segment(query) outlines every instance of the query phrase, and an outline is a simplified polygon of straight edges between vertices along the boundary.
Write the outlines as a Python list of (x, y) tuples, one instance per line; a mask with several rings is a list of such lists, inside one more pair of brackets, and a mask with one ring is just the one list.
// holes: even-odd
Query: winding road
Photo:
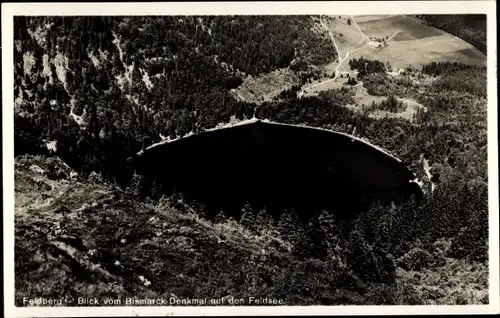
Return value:
[[(341, 53), (339, 48), (330, 29), (320, 16), (320, 23), (323, 28), (327, 31), (335, 48), (337, 52), (339, 62), (335, 68), (334, 77), (330, 79), (308, 86), (304, 88), (299, 92), (298, 97), (302, 97), (305, 91), (320, 85), (322, 85), (336, 80), (340, 74), (339, 69), (342, 65), (349, 57), (353, 53), (357, 51), (365, 48), (370, 45), (377, 46), (379, 42), (372, 41), (368, 36), (364, 34), (359, 26), (356, 22), (353, 16), (349, 16), (351, 20), (359, 31), (361, 36), (361, 40), (358, 44), (363, 43), (366, 39), (367, 43), (363, 46), (355, 49), (349, 52), (349, 51), (346, 52), (344, 57), (341, 59)], [(399, 33), (402, 31), (396, 31), (393, 35), (386, 40), (386, 42), (390, 40)]]
[[(303, 93), (307, 90), (320, 85), (336, 80), (340, 74), (339, 69), (345, 61), (349, 58), (350, 54), (360, 49), (365, 48), (368, 44), (362, 47), (356, 49), (350, 52), (346, 52), (345, 56), (341, 59), (341, 53), (335, 40), (333, 35), (330, 30), (330, 29), (326, 24), (320, 16), (320, 23), (323, 28), (327, 31), (336, 50), (339, 62), (335, 68), (334, 77), (325, 81), (320, 82), (309, 86), (302, 89), (298, 95), (300, 97), (302, 97)], [(351, 15), (351, 19), (357, 27), (362, 37), (361, 44), (366, 38), (369, 40), (367, 36), (363, 34), (363, 33), (359, 27)]]
[(365, 35), (362, 31), (352, 15), (350, 17), (351, 21), (352, 21), (359, 31), (362, 37), (361, 41), (357, 44), (361, 44), (365, 39), (369, 41), (369, 42), (371, 41), (368, 36)]

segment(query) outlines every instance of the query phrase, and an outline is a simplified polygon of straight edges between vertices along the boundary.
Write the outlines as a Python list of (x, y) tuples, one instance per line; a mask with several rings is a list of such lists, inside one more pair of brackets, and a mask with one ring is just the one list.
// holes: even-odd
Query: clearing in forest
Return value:
[(412, 122), (414, 118), (420, 109), (426, 110), (426, 108), (420, 104), (412, 100), (408, 99), (401, 98), (397, 98), (397, 100), (403, 102), (406, 106), (405, 110), (398, 112), (392, 112), (384, 110), (375, 110), (369, 114), (369, 118), (401, 118)]
[(239, 100), (257, 104), (258, 105), (267, 101), (271, 101), (278, 96), (281, 92), (289, 89), (293, 86), (301, 83), (300, 79), (294, 72), (287, 68), (288, 69), (279, 69), (269, 73), (258, 76), (247, 76), (241, 85), (238, 88), (230, 90), (234, 97)]
[[(338, 76), (334, 78), (330, 78), (326, 80), (322, 79), (322, 80), (315, 81), (309, 84), (304, 85), (303, 90), (303, 96), (310, 96), (317, 95), (319, 92), (327, 90), (339, 89), (343, 87), (352, 87), (347, 84), (349, 79), (348, 75), (355, 78), (357, 77), (357, 71), (351, 71), (347, 72), (339, 72)], [(356, 84), (359, 86), (360, 84)]]
[(373, 118), (400, 118), (412, 122), (414, 117), (420, 109), (426, 112), (426, 108), (422, 105), (410, 99), (396, 97), (397, 100), (404, 103), (406, 107), (403, 111), (397, 112), (393, 112), (377, 109), (370, 109), (372, 104), (372, 103), (379, 104), (387, 100), (387, 96), (380, 96), (370, 95), (362, 85), (357, 85), (352, 88), (355, 93), (354, 99), (356, 100), (356, 105), (346, 105), (346, 107), (352, 110), (360, 112), (368, 111), (368, 117)]

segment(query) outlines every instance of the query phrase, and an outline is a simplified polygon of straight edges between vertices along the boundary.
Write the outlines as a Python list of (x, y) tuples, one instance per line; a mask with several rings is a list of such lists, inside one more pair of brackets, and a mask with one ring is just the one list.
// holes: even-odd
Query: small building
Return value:
[(370, 48), (374, 48), (379, 49), (383, 47), (384, 46), (383, 43), (379, 42), (377, 42), (371, 41), (373, 42), (369, 42), (368, 45)]

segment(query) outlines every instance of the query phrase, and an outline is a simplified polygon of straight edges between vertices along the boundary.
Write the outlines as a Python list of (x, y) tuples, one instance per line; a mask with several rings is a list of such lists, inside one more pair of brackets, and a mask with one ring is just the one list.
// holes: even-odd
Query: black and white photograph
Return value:
[(203, 314), (271, 314), (364, 312), (398, 305), (399, 313), (447, 310), (451, 312), (498, 312), (498, 169), (496, 77), (496, 3), (492, 1), (422, 1), (405, 4), (390, 2), (344, 2), (122, 3), (2, 4), (3, 147), (4, 195), (4, 301), (10, 317), (46, 316)]

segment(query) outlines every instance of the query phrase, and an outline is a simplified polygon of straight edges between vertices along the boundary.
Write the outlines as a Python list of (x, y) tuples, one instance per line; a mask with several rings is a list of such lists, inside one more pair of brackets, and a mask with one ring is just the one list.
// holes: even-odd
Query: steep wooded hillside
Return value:
[(336, 57), (331, 41), (312, 29), (314, 21), (311, 16), (249, 17), (242, 16), (194, 17), (171, 17), (22, 17), (15, 19), (15, 78), (17, 150), (20, 154), (32, 148), (35, 140), (55, 141), (58, 154), (71, 164), (84, 171), (100, 170), (111, 176), (122, 175), (120, 162), (143, 147), (167, 137), (175, 137), (212, 127), (221, 122), (227, 122), (232, 115), (240, 118), (253, 116), (252, 105), (237, 101), (228, 90), (238, 87), (246, 75), (256, 75), (288, 67), (292, 61), (313, 65), (325, 64)]
[[(426, 231), (430, 221), (418, 222), (412, 215), (423, 212), (411, 203), (393, 210), (388, 217), (376, 216), (381, 210), (376, 207), (350, 231), (331, 214), (325, 211), (315, 214), (308, 224), (301, 224), (292, 210), (286, 211), (276, 223), (263, 211), (257, 211), (246, 205), (239, 223), (230, 218), (204, 219), (202, 206), (189, 206), (179, 197), (143, 202), (134, 200), (132, 195), (96, 177), (86, 178), (78, 174), (59, 159), (40, 156), (21, 156), (16, 159), (15, 258), (16, 306), (28, 306), (22, 300), (34, 294), (45, 298), (65, 299), (63, 306), (89, 306), (77, 302), (78, 298), (98, 298), (98, 306), (106, 306), (105, 299), (121, 300), (123, 306), (127, 298), (139, 300), (164, 298), (169, 302), (204, 299), (218, 299), (220, 305), (230, 305), (229, 299), (244, 299), (244, 305), (256, 305), (248, 302), (252, 295), (281, 299), (282, 305), (447, 304), (476, 304), (488, 302), (487, 281), (488, 276), (487, 265), (477, 262), (470, 262), (461, 257), (463, 241), (444, 239), (431, 243), (411, 240), (424, 231), (434, 238), (448, 233), (431, 233)], [(390, 246), (399, 248), (390, 254)], [(456, 195), (467, 201), (462, 192)], [(215, 305), (210, 302), (197, 305)]]

